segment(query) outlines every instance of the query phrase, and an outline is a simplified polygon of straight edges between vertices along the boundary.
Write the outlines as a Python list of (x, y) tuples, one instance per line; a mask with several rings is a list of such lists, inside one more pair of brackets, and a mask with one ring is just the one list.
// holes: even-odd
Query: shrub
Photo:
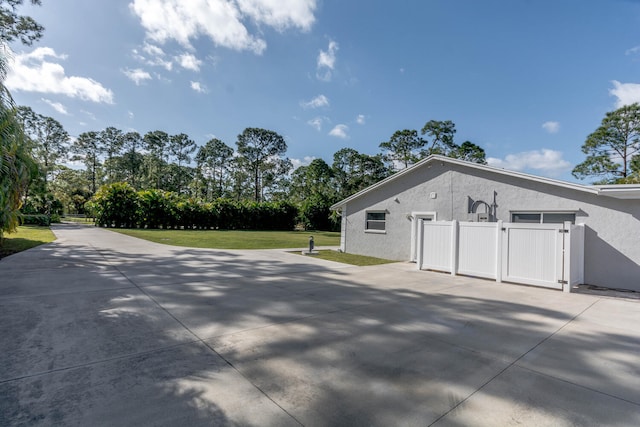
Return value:
[[(51, 219), (48, 215), (42, 214), (21, 214), (19, 218), (20, 225), (30, 225), (49, 226), (51, 223)], [(59, 216), (58, 221), (59, 223)]]
[(204, 203), (195, 199), (186, 199), (174, 193), (161, 190), (147, 190), (136, 192), (128, 183), (115, 183), (101, 187), (87, 207), (94, 213), (97, 225), (108, 227), (133, 227), (137, 226), (149, 228), (220, 229), (287, 230), (293, 230), (299, 212), (296, 206), (288, 202), (239, 202), (228, 199), (218, 199), (211, 203)]
[(304, 225), (306, 229), (333, 231), (339, 230), (340, 226), (339, 220), (332, 216), (330, 209), (331, 204), (329, 200), (319, 196), (314, 196), (304, 201), (301, 206), (300, 211), (300, 220)]
[(175, 227), (178, 221), (178, 210), (177, 205), (178, 201), (177, 196), (173, 193), (162, 190), (151, 189), (139, 192), (140, 214), (141, 225), (150, 228), (164, 228)]
[(138, 225), (140, 214), (140, 197), (133, 187), (127, 183), (119, 182), (103, 186), (97, 191), (92, 200), (92, 204), (96, 217), (96, 224), (105, 227), (117, 227), (115, 228), (127, 227), (131, 228)]
[(272, 210), (272, 216), (270, 220), (274, 230), (293, 230), (295, 226), (298, 215), (298, 208), (293, 204), (287, 201), (273, 203)]
[(202, 204), (192, 199), (186, 199), (188, 200), (183, 200), (177, 203), (177, 208), (178, 216), (180, 219), (180, 225), (185, 229), (203, 228), (204, 219), (202, 213)]
[(213, 204), (213, 208), (216, 215), (217, 215), (216, 228), (221, 229), (232, 229), (241, 228), (239, 226), (241, 221), (238, 221), (240, 210), (240, 205), (234, 201), (229, 199), (219, 198)]

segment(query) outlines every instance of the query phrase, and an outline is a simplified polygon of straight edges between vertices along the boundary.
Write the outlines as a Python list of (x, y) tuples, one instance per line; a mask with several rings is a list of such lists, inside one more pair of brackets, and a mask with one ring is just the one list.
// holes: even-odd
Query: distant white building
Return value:
[(541, 223), (545, 224), (570, 222), (584, 225), (584, 262), (583, 281), (587, 284), (640, 291), (640, 185), (583, 185), (565, 182), (434, 155), (371, 186), (333, 205), (332, 209), (342, 214), (341, 251), (401, 261), (415, 261), (419, 251), (417, 233), (420, 220), (443, 221), (502, 221), (508, 223)]

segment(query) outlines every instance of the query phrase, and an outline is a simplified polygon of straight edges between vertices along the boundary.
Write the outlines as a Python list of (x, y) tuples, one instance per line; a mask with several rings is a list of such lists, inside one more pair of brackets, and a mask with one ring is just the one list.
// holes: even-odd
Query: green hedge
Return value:
[(320, 196), (313, 196), (302, 202), (299, 213), (299, 221), (304, 224), (305, 229), (310, 230), (340, 231), (340, 218), (332, 214), (330, 209), (331, 201)]
[(51, 219), (48, 215), (42, 214), (21, 214), (19, 218), (20, 225), (30, 225), (49, 226), (51, 223)]
[(92, 206), (96, 214), (96, 224), (103, 227), (128, 228), (136, 227), (140, 222), (140, 196), (130, 184), (126, 183), (113, 183), (102, 187), (98, 190), (92, 199)]
[(206, 203), (161, 190), (145, 190), (136, 192), (128, 183), (115, 183), (101, 187), (90, 203), (90, 207), (95, 214), (97, 225), (105, 227), (184, 229), (241, 229), (264, 230), (293, 230), (299, 211), (296, 206), (288, 202), (239, 202), (227, 199), (219, 199), (210, 203)]

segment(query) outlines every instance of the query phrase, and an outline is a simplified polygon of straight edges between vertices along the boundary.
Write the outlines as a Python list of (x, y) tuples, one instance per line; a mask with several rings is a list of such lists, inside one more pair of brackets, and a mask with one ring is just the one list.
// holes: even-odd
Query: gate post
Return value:
[(458, 221), (454, 219), (451, 223), (451, 252), (450, 256), (451, 268), (451, 275), (454, 276), (457, 274), (459, 252), (458, 247)]
[(502, 230), (503, 226), (503, 220), (498, 220), (496, 224), (496, 282), (501, 284), (502, 280), (502, 268), (503, 234)]
[(571, 291), (572, 278), (571, 275), (571, 253), (572, 229), (572, 225), (570, 221), (565, 221), (563, 224), (564, 229), (568, 231), (566, 233), (562, 233), (563, 243), (562, 258), (563, 256), (562, 265), (563, 270), (562, 274), (563, 280), (562, 286), (563, 288), (563, 292), (570, 293)]
[(422, 269), (423, 258), (423, 254), (424, 234), (423, 229), (424, 219), (417, 219), (417, 234), (416, 241), (417, 239), (416, 250), (416, 261), (417, 269), (420, 270)]

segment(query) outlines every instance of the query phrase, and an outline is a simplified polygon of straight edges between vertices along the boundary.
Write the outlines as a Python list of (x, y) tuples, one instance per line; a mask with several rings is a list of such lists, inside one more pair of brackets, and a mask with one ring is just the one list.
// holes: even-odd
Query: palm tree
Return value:
[(0, 59), (0, 243), (5, 232), (14, 232), (18, 224), (19, 208), (21, 207), (22, 195), (26, 189), (34, 164), (26, 148), (24, 135), (16, 116), (16, 107), (10, 93), (4, 85), (7, 72), (8, 49), (5, 44), (1, 44)]
[[(30, 17), (18, 15), (17, 8), (23, 4), (24, 0), (13, 0), (11, 1), (0, 1), (0, 243), (5, 232), (14, 232), (18, 224), (19, 209), (21, 205), (22, 195), (28, 186), (29, 180), (36, 166), (27, 149), (26, 140), (22, 127), (16, 116), (16, 107), (10, 93), (4, 84), (7, 75), (10, 50), (7, 43), (18, 39), (22, 44), (29, 45), (41, 38), (44, 28)], [(40, 0), (28, 0), (33, 5), (40, 5)]]

